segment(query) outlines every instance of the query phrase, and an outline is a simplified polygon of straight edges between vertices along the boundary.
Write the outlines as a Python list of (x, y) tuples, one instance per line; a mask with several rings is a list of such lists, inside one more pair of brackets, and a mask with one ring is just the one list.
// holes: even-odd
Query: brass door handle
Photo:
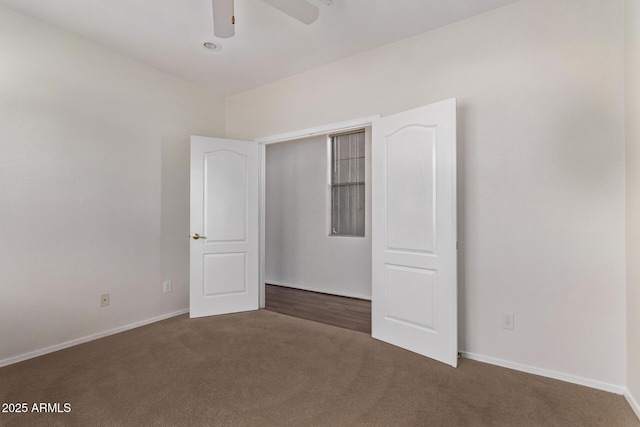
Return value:
[(201, 239), (205, 239), (206, 238), (205, 236), (201, 236), (197, 233), (196, 233), (194, 234), (192, 235), (194, 236), (189, 236), (187, 237), (191, 237), (195, 240)]

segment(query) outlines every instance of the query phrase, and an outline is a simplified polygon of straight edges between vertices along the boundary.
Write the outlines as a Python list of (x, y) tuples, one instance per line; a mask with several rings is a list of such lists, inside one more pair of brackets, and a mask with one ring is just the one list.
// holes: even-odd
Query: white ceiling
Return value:
[[(228, 39), (214, 38), (211, 0), (0, 0), (0, 4), (75, 34), (128, 57), (185, 80), (229, 94), (243, 91), (294, 75), (310, 69), (506, 5), (519, 0), (334, 0), (330, 7), (320, 0), (307, 0), (320, 8), (320, 18), (310, 25), (304, 25), (259, 0), (235, 0), (235, 36)], [(221, 51), (208, 51), (202, 45), (206, 40), (222, 44)]]

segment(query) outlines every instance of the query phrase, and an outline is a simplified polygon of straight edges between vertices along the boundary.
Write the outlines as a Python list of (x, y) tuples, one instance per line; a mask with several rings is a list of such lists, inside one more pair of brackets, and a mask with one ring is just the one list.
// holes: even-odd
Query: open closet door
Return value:
[(191, 140), (190, 259), (190, 318), (258, 309), (259, 237), (258, 223), (259, 219), (259, 175), (260, 159), (258, 143), (192, 136)]
[(372, 159), (372, 337), (457, 367), (457, 308), (456, 187), (456, 100), (452, 99), (382, 118), (373, 126)]

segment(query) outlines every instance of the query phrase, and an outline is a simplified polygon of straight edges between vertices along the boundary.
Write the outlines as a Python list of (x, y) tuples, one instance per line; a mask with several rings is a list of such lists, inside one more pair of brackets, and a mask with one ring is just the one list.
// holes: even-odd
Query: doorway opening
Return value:
[(371, 315), (371, 126), (340, 132), (325, 132), (309, 137), (270, 144), (265, 147), (264, 164), (265, 187), (264, 192), (264, 258), (265, 308), (283, 313), (370, 333)]

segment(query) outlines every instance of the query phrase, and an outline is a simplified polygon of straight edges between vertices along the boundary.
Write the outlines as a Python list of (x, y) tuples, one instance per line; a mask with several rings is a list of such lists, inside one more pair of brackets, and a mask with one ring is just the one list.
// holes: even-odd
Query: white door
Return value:
[(457, 367), (457, 294), (456, 211), (456, 100), (451, 99), (409, 111), (381, 118), (373, 127), (372, 158), (372, 337), (379, 339)]
[(258, 143), (192, 136), (191, 140), (190, 265), (190, 317), (197, 317), (258, 309), (259, 234), (258, 229), (259, 216), (258, 211), (259, 172), (260, 160)]

